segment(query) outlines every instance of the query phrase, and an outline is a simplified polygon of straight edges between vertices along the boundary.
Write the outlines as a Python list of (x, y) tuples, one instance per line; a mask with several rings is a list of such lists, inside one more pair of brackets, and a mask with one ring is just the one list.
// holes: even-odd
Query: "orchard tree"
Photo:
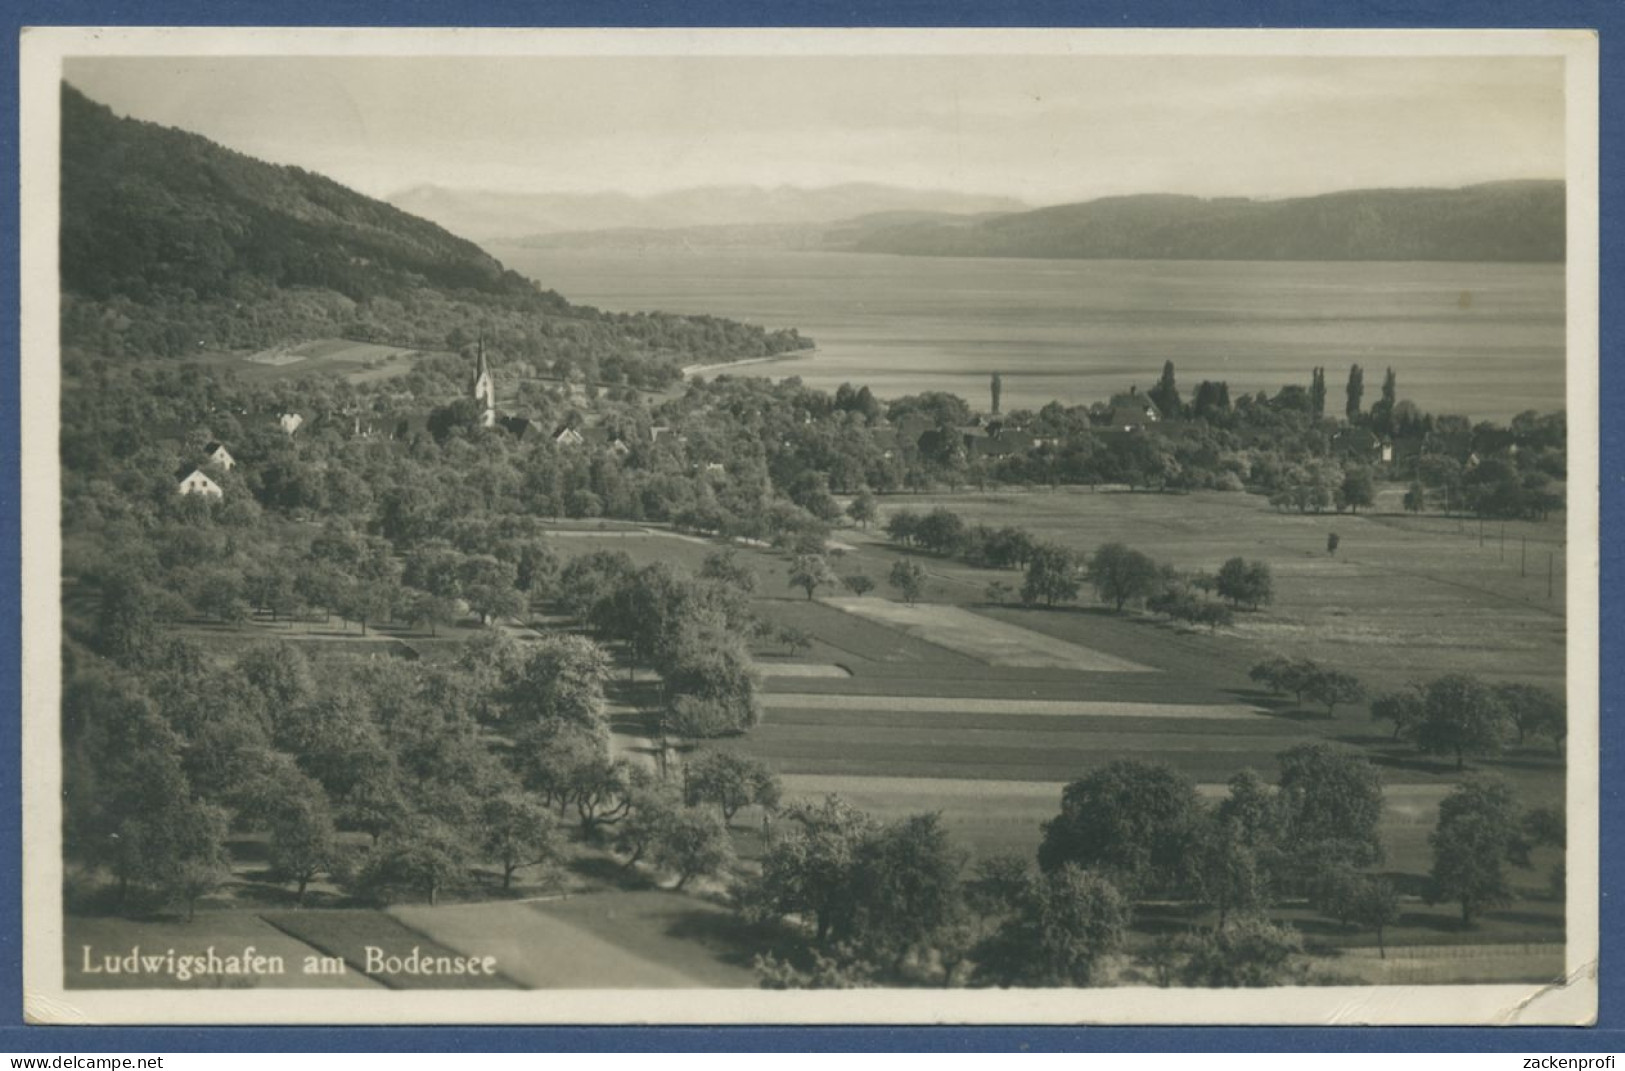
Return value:
[(1451, 674), (1433, 680), (1424, 688), (1422, 718), (1416, 727), (1415, 736), (1419, 750), (1428, 754), (1454, 754), (1457, 770), (1463, 769), (1466, 755), (1494, 754), (1500, 750), (1506, 717), (1500, 698), (1494, 690), (1476, 678), (1462, 674)]
[(757, 573), (738, 560), (736, 553), (731, 547), (708, 553), (698, 575), (703, 579), (716, 581), (749, 595), (756, 591), (758, 584)]
[(856, 596), (862, 597), (875, 588), (874, 581), (865, 574), (854, 574), (842, 578), (842, 584)]
[(812, 599), (817, 588), (838, 583), (838, 579), (822, 555), (805, 555), (797, 555), (792, 562), (789, 575), (790, 586), (803, 589), (806, 593), (808, 600)]
[(1345, 672), (1328, 669), (1324, 669), (1312, 676), (1305, 693), (1315, 701), (1326, 704), (1328, 718), (1332, 716), (1337, 704), (1360, 702), (1365, 696), (1364, 686), (1357, 678)]
[(888, 577), (890, 584), (897, 589), (907, 604), (913, 605), (923, 593), (926, 585), (926, 575), (924, 569), (917, 563), (906, 560), (899, 560), (893, 564)]
[(713, 812), (692, 807), (685, 807), (672, 814), (656, 831), (651, 847), (654, 862), (679, 875), (673, 889), (682, 890), (692, 878), (717, 874), (731, 866), (735, 858), (730, 837), (723, 821)]
[(481, 811), (482, 849), (490, 857), (498, 861), (503, 871), (503, 890), (510, 889), (514, 873), (519, 869), (536, 866), (548, 867), (560, 858), (561, 846), (554, 816), (537, 799), (521, 792), (511, 791), (487, 800)]
[(1172, 891), (1180, 886), (1200, 829), (1202, 809), (1194, 784), (1165, 764), (1118, 759), (1065, 786), (1059, 815), (1045, 822), (1037, 862), (1048, 873), (1069, 863), (1120, 875), (1119, 886), (1130, 895)]
[(1527, 865), (1528, 853), (1512, 788), (1499, 778), (1475, 778), (1460, 783), (1440, 802), (1438, 823), (1430, 839), (1434, 857), (1431, 896), (1436, 900), (1451, 900), (1460, 904), (1462, 925), (1467, 926), (1485, 907), (1505, 903), (1511, 898), (1505, 867), (1508, 862)]
[(1278, 754), (1280, 772), (1277, 795), (1282, 821), (1283, 845), (1287, 852), (1308, 867), (1332, 858), (1357, 866), (1373, 865), (1383, 858), (1379, 829), (1383, 811), (1382, 783), (1376, 769), (1364, 756), (1325, 744), (1303, 744)]
[(1414, 732), (1423, 719), (1425, 708), (1425, 690), (1422, 685), (1413, 684), (1401, 690), (1380, 694), (1373, 699), (1370, 708), (1372, 720), (1392, 723), (1394, 727), (1392, 740), (1398, 741), (1406, 735)]
[(848, 518), (865, 529), (879, 517), (878, 503), (876, 497), (868, 487), (862, 487), (849, 504), (846, 511)]
[(1091, 558), (1089, 564), (1089, 580), (1099, 599), (1112, 603), (1119, 613), (1130, 599), (1144, 598), (1154, 594), (1161, 580), (1161, 575), (1154, 561), (1146, 555), (1121, 543), (1112, 542), (1099, 547)]
[(1270, 568), (1266, 562), (1258, 560), (1249, 563), (1239, 556), (1227, 560), (1221, 567), (1217, 575), (1214, 590), (1222, 597), (1238, 606), (1244, 604), (1255, 610), (1273, 600), (1273, 583)]
[(1296, 930), (1255, 915), (1238, 919), (1225, 928), (1201, 934), (1189, 940), (1186, 960), (1179, 974), (1184, 985), (1226, 988), (1279, 986), (1290, 982), (1296, 958), (1302, 954), (1302, 941)]
[(1346, 469), (1339, 487), (1337, 499), (1338, 503), (1356, 513), (1363, 507), (1371, 507), (1375, 501), (1375, 486), (1371, 471), (1367, 466), (1355, 465)]
[(686, 802), (690, 805), (711, 803), (719, 806), (725, 822), (730, 824), (735, 815), (745, 806), (757, 805), (769, 810), (776, 809), (782, 796), (782, 786), (776, 773), (763, 762), (730, 752), (718, 751), (704, 753), (686, 765), (684, 772)]
[(1076, 600), (1080, 586), (1075, 561), (1070, 551), (1055, 545), (1040, 545), (1030, 552), (1025, 579), (1021, 592), (1022, 601), (1029, 606), (1041, 601), (1051, 608), (1058, 602)]
[(1555, 693), (1533, 685), (1509, 683), (1496, 686), (1495, 692), (1507, 719), (1517, 731), (1517, 743), (1524, 744), (1527, 735), (1543, 735), (1551, 738), (1560, 756), (1567, 731), (1565, 702)]
[(306, 779), (299, 795), (284, 797), (271, 821), (268, 854), (272, 872), (284, 880), (291, 881), (296, 884), (296, 905), (302, 908), (309, 883), (332, 867), (337, 858), (336, 831), (326, 795), (316, 782)]
[(1105, 960), (1124, 945), (1130, 916), (1130, 900), (1107, 878), (1070, 862), (1028, 881), (1019, 896), (1015, 912), (978, 954), (978, 974), (993, 984), (1004, 986), (1086, 986), (1096, 983)]

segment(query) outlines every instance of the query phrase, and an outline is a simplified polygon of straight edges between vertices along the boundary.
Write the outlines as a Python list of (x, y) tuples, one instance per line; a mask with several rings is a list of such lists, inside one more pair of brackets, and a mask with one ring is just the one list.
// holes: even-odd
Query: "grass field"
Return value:
[[(942, 505), (974, 524), (1014, 525), (1085, 554), (1107, 541), (1121, 541), (1180, 568), (1213, 570), (1234, 555), (1269, 562), (1275, 581), (1276, 603), (1264, 614), (1239, 614), (1235, 634), (1255, 647), (1338, 661), (1363, 678), (1394, 685), (1415, 676), (1457, 671), (1557, 685), (1563, 670), (1566, 559), (1564, 520), (1484, 524), (1482, 546), (1478, 521), (1394, 513), (1305, 515), (1277, 512), (1261, 496), (1210, 492), (1174, 495), (1068, 490), (888, 496), (882, 500), (882, 516), (900, 509), (923, 511)], [(937, 583), (930, 598), (961, 603), (978, 600), (987, 581), (998, 574), (939, 559), (921, 558)], [(884, 539), (880, 526), (846, 536), (878, 548)], [(1326, 536), (1335, 531), (1342, 541), (1335, 557), (1326, 553)], [(1388, 487), (1379, 503), (1393, 505), (1394, 489)], [(1552, 597), (1547, 597), (1548, 556), (1552, 572)]]
[(637, 988), (750, 987), (756, 982), (748, 966), (727, 962), (731, 948), (703, 936), (725, 933), (735, 924), (730, 912), (689, 898), (658, 891), (611, 891), (537, 902), (468, 904), (440, 907), (398, 907), (390, 914), (415, 930), (432, 936), (438, 943), (469, 955), (493, 955), (504, 974), (528, 988)]
[(843, 597), (823, 599), (827, 605), (964, 654), (993, 666), (1054, 668), (1088, 672), (1111, 673), (1148, 672), (1148, 667), (967, 611), (957, 606), (937, 604), (909, 605), (883, 599)]

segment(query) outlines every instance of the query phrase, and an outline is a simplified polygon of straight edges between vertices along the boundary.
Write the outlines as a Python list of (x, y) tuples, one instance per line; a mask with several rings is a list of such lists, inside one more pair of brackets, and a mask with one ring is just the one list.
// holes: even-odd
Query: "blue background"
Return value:
[[(17, 38), (27, 25), (782, 26), (1351, 27), (1392, 28), (1471, 27), (1594, 28), (1601, 34), (1601, 594), (1602, 705), (1601, 996), (1597, 1029), (1185, 1028), (932, 1027), (666, 1028), (68, 1028), (22, 1026), (20, 874), (13, 871), (0, 888), (0, 1052), (47, 1054), (104, 1051), (281, 1051), (866, 1050), (872, 1051), (1123, 1050), (1599, 1052), (1624, 1049), (1625, 1007), (1618, 973), (1625, 929), (1617, 891), (1625, 874), (1625, 837), (1621, 833), (1621, 726), (1614, 724), (1624, 672), (1617, 654), (1621, 649), (1621, 547), (1609, 537), (1621, 520), (1620, 339), (1622, 256), (1618, 224), (1625, 5), (1617, 0), (1372, 0), (1336, 3), (1176, 0), (1133, 3), (1062, 3), (1045, 0), (881, 0), (867, 4), (782, 0), (765, 12), (761, 0), (695, 0), (661, 5), (633, 0), (573, 0), (561, 3), (472, 0), (462, 3), (253, 0), (102, 2), (15, 0), (9, 4), (0, 85), (0, 152), (6, 173), (17, 175)], [(0, 600), (0, 704), (10, 745), (0, 756), (0, 861), (22, 859), (19, 757), (20, 663), (18, 457), (18, 266), (10, 256), (4, 262), (0, 334), (0, 425), (13, 428), (0, 455)], [(17, 249), (17, 197), (0, 200), (0, 225), (6, 246)]]

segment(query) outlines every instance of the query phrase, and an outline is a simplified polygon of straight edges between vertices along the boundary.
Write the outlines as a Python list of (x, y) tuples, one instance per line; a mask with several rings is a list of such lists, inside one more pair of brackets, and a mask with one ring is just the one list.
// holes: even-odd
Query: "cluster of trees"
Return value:
[[(769, 987), (829, 987), (886, 984), (977, 985), (1088, 985), (1102, 982), (1131, 957), (1158, 985), (1269, 985), (1306, 977), (1297, 931), (1267, 918), (1272, 905), (1305, 901), (1328, 917), (1382, 937), (1401, 917), (1399, 894), (1380, 871), (1382, 787), (1374, 767), (1359, 755), (1316, 743), (1282, 752), (1275, 787), (1246, 770), (1232, 779), (1226, 797), (1208, 805), (1190, 781), (1163, 764), (1118, 760), (1067, 785), (1058, 815), (1046, 824), (1035, 866), (1019, 857), (995, 856), (970, 867), (932, 813), (883, 822), (835, 797), (788, 805), (757, 876), (742, 879), (735, 891), (739, 909), (752, 921), (777, 920), (796, 938), (786, 949), (758, 958), (758, 970)], [(1504, 782), (1471, 780), (1457, 787), (1441, 806), (1429, 900), (1461, 902), (1464, 922), (1508, 895), (1505, 865), (1526, 863), (1534, 843), (1562, 843), (1562, 816), (1550, 811), (1522, 811)], [(1181, 902), (1211, 911), (1214, 923), (1173, 939), (1131, 942), (1129, 934), (1137, 904)]]
[(1352, 674), (1325, 666), (1311, 659), (1276, 656), (1253, 665), (1249, 672), (1250, 679), (1279, 694), (1291, 694), (1300, 705), (1307, 699), (1325, 705), (1327, 716), (1332, 717), (1338, 705), (1357, 703), (1366, 698), (1365, 686)]
[(1546, 738), (1561, 758), (1567, 734), (1566, 704), (1562, 696), (1534, 685), (1516, 683), (1490, 684), (1467, 674), (1449, 674), (1374, 697), (1370, 706), (1372, 719), (1392, 724), (1394, 740), (1412, 740), (1421, 753), (1453, 756), (1458, 769), (1463, 768), (1467, 755), (1496, 755), (1509, 741), (1521, 745), (1532, 735)]
[(690, 576), (666, 562), (656, 562), (639, 569), (624, 552), (599, 551), (570, 560), (559, 573), (559, 605), (589, 626), (603, 641), (621, 643), (630, 672), (642, 664), (658, 672), (660, 701), (653, 720), (661, 739), (687, 741), (739, 732), (756, 724), (760, 717), (759, 678), (751, 663), (747, 642), (762, 629), (749, 608), (757, 582), (754, 574), (726, 549), (709, 554), (699, 575)]

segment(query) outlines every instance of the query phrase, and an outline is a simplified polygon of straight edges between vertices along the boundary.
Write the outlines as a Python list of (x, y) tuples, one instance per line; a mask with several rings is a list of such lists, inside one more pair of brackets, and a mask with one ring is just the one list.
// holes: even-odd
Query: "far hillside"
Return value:
[(329, 338), (423, 350), (455, 348), (482, 331), (504, 355), (547, 367), (585, 369), (590, 380), (658, 387), (676, 379), (683, 365), (767, 356), (812, 345), (792, 331), (773, 331), (716, 317), (608, 313), (575, 304), (515, 273), (473, 244), (425, 220), (305, 170), (258, 161), (191, 133), (122, 117), (65, 84), (62, 88), (61, 257), (64, 348), (114, 357), (167, 357), (253, 351)]
[(1276, 201), (1161, 195), (1113, 197), (966, 222), (930, 220), (869, 231), (854, 243), (857, 251), (929, 256), (1124, 259), (1562, 262), (1564, 257), (1565, 191), (1562, 181), (1522, 181), (1484, 184), (1456, 189), (1386, 189), (1350, 191)]

